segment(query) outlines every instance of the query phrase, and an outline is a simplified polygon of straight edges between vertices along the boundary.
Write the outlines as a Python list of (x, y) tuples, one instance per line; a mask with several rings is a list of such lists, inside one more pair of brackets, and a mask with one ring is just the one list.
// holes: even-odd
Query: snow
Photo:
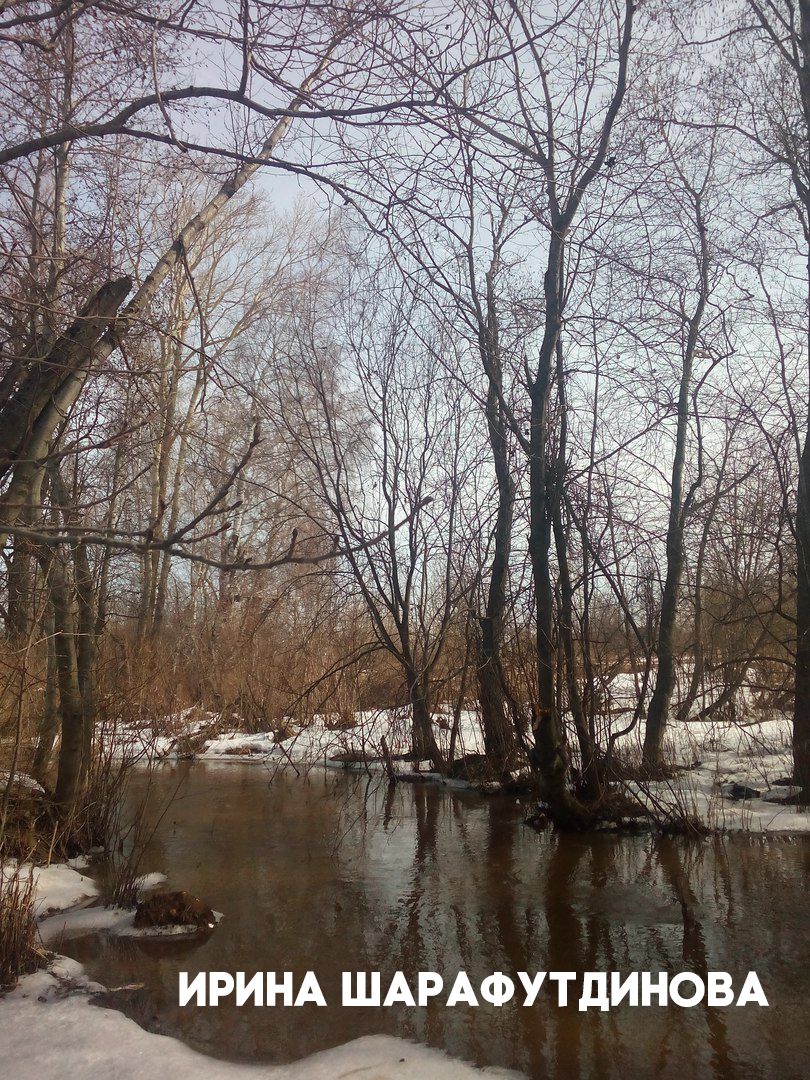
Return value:
[[(666, 758), (686, 767), (674, 781), (633, 785), (634, 792), (647, 804), (659, 799), (666, 805), (685, 804), (691, 813), (709, 826), (724, 831), (740, 831), (782, 833), (810, 833), (810, 811), (769, 801), (795, 793), (798, 789), (774, 783), (791, 777), (793, 767), (790, 745), (790, 720), (785, 717), (774, 717), (764, 721), (741, 724), (686, 721), (669, 725)], [(732, 783), (760, 792), (760, 796), (735, 800), (727, 797)]]
[(34, 911), (37, 916), (67, 909), (92, 900), (98, 895), (99, 889), (95, 882), (78, 871), (64, 864), (56, 864), (46, 867), (39, 867), (34, 869), (36, 896)]
[[(23, 864), (18, 868), (21, 878), (33, 876), (35, 893), (33, 906), (34, 914), (40, 918), (91, 902), (99, 893), (98, 885), (69, 864), (64, 863), (40, 867), (35, 867), (30, 864)], [(4, 867), (3, 878), (7, 877), (17, 869), (16, 863), (10, 862)]]
[[(40, 794), (44, 794), (44, 789), (40, 783), (28, 774), (22, 773), (14, 773), (12, 784), (12, 789), (16, 788)], [(7, 787), (9, 781), (10, 775), (8, 771), (0, 771), (0, 793)]]
[(150, 891), (155, 889), (166, 882), (167, 878), (165, 874), (158, 872), (152, 872), (139, 876), (134, 883), (139, 893)]
[(52, 946), (62, 941), (97, 933), (103, 931), (108, 932), (116, 936), (125, 936), (127, 931), (133, 928), (134, 911), (113, 907), (91, 907), (52, 915), (41, 922), (39, 928), (43, 945)]
[[(355, 713), (351, 726), (341, 726), (340, 718), (333, 716), (315, 716), (312, 722), (284, 740), (278, 741), (266, 733), (250, 735), (235, 729), (206, 742), (198, 757), (203, 760), (242, 761), (275, 758), (281, 763), (318, 764), (341, 768), (356, 765), (364, 769), (369, 765), (382, 769), (382, 743), (384, 737), (390, 753), (395, 756), (408, 753), (410, 749), (410, 722), (408, 709), (362, 711)], [(456, 748), (457, 755), (483, 752), (483, 739), (477, 713), (464, 709), (460, 714)], [(436, 742), (444, 753), (449, 749), (451, 718), (439, 708), (434, 715)], [(341, 756), (360, 758), (356, 763), (333, 760)]]
[[(55, 946), (62, 942), (105, 931), (113, 937), (150, 939), (170, 937), (194, 937), (200, 932), (196, 926), (168, 926), (135, 928), (134, 923), (135, 911), (118, 908), (92, 907), (54, 915), (44, 920), (40, 925), (40, 936), (45, 946)], [(218, 922), (222, 917), (220, 913), (215, 913)]]
[(330, 1080), (337, 1077), (364, 1076), (371, 1080), (477, 1080), (518, 1076), (514, 1073), (491, 1069), (480, 1070), (427, 1047), (389, 1036), (365, 1037), (289, 1065), (269, 1066), (233, 1064), (205, 1057), (175, 1039), (147, 1032), (118, 1011), (90, 1006), (91, 995), (102, 988), (86, 980), (79, 964), (60, 957), (52, 969), (27, 976), (0, 1004), (0, 1055), (4, 1074), (19, 1080), (158, 1080), (170, 1074), (174, 1080)]

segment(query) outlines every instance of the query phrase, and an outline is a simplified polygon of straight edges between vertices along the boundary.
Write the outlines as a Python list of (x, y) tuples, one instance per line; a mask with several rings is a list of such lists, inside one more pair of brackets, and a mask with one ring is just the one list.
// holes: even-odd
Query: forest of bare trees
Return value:
[[(1, 226), (0, 573), (1, 767), (41, 779), (59, 816), (78, 812), (97, 763), (100, 733), (119, 723), (148, 726), (192, 706), (240, 718), (249, 730), (282, 734), (316, 714), (408, 708), (411, 756), (450, 776), (462, 754), (436, 737), (436, 711), (476, 710), (491, 779), (528, 771), (553, 820), (564, 827), (591, 823), (622, 779), (667, 776), (670, 727), (715, 717), (745, 724), (752, 714), (789, 717), (797, 801), (810, 803), (810, 0), (735, 0), (709, 4), (640, 0), (448, 0), (440, 3), (240, 0), (0, 2)], [(634, 700), (613, 700), (616, 675), (632, 680)]]

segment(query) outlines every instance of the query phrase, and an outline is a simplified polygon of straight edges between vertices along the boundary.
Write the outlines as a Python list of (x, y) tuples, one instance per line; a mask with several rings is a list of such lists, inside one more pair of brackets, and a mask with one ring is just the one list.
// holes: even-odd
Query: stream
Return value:
[[(580, 837), (538, 833), (522, 824), (527, 808), (509, 797), (491, 798), (424, 785), (388, 785), (341, 772), (271, 773), (263, 765), (180, 763), (133, 776), (128, 795), (135, 807), (149, 785), (154, 828), (141, 869), (167, 873), (170, 888), (190, 890), (225, 916), (206, 940), (142, 940), (94, 933), (53, 946), (84, 963), (89, 975), (110, 987), (139, 982), (143, 988), (115, 995), (120, 1008), (149, 1029), (176, 1036), (206, 1054), (234, 1061), (287, 1062), (367, 1034), (388, 1033), (418, 1040), (480, 1065), (508, 1066), (535, 1078), (743, 1077), (794, 1078), (810, 1075), (810, 936), (807, 932), (810, 839), (724, 837), (692, 841), (604, 833)], [(448, 984), (464, 969), (475, 986), (494, 971), (729, 971), (738, 990), (748, 970), (756, 970), (771, 1007), (616, 1007), (607, 1012), (557, 1006), (556, 991), (544, 987), (536, 1003), (446, 1007), (444, 994), (424, 1008), (342, 1008), (340, 979), (342, 970), (381, 970), (384, 988), (394, 973), (441, 972)], [(231, 997), (215, 1008), (177, 1007), (178, 971), (294, 971), (296, 988), (307, 969), (315, 971), (329, 1006), (236, 1007)]]

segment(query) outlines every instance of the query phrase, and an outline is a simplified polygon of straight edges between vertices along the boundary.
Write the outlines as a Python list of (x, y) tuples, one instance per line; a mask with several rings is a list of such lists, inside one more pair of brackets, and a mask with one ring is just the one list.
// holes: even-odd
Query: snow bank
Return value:
[[(652, 806), (659, 802), (666, 806), (684, 805), (692, 814), (711, 827), (722, 830), (779, 833), (810, 833), (810, 812), (779, 803), (798, 790), (784, 783), (792, 774), (791, 723), (787, 717), (777, 716), (760, 722), (733, 723), (689, 721), (671, 724), (667, 733), (667, 759), (684, 768), (675, 781), (633, 785), (636, 795)], [(729, 797), (735, 790), (743, 792), (743, 797)]]
[(37, 916), (64, 910), (89, 902), (99, 894), (98, 886), (93, 880), (65, 864), (56, 864), (46, 867), (34, 868), (36, 896), (34, 908)]
[[(349, 762), (334, 759), (358, 759), (361, 765), (370, 764), (381, 767), (383, 738), (392, 756), (408, 754), (411, 744), (411, 730), (409, 709), (357, 712), (352, 726), (341, 726), (338, 717), (317, 715), (310, 724), (288, 738), (278, 741), (266, 733), (249, 735), (234, 729), (206, 742), (197, 757), (204, 760), (243, 761), (276, 759), (279, 763), (288, 762), (295, 764), (323, 764), (342, 767)], [(483, 752), (483, 737), (477, 713), (465, 709), (460, 715), (456, 746), (456, 755)], [(435, 735), (438, 747), (446, 753), (449, 748), (452, 717), (440, 709), (434, 715)]]
[[(516, 1077), (515, 1073), (489, 1069), (478, 1070), (439, 1051), (389, 1036), (365, 1037), (286, 1066), (257, 1066), (232, 1064), (203, 1056), (175, 1039), (147, 1032), (119, 1012), (89, 1005), (91, 992), (102, 988), (86, 980), (78, 964), (61, 958), (51, 972), (39, 972), (27, 977), (0, 1004), (0, 1056), (4, 1074), (21, 1080), (163, 1080), (168, 1075), (177, 1080), (333, 1080), (337, 1077), (364, 1076), (372, 1080), (467, 1080)], [(69, 979), (75, 992), (66, 994), (65, 981)]]
[(99, 889), (95, 882), (69, 864), (55, 864), (45, 867), (34, 867), (29, 864), (23, 864), (20, 868), (20, 877), (33, 877), (35, 893), (34, 908), (35, 915), (40, 918), (90, 902), (98, 895)]
[[(170, 937), (193, 937), (199, 934), (198, 926), (174, 925), (135, 928), (134, 923), (135, 913), (133, 909), (90, 907), (50, 916), (40, 923), (40, 936), (45, 946), (56, 946), (65, 941), (104, 931), (114, 937), (152, 939)], [(222, 913), (214, 912), (216, 922), (222, 921)]]

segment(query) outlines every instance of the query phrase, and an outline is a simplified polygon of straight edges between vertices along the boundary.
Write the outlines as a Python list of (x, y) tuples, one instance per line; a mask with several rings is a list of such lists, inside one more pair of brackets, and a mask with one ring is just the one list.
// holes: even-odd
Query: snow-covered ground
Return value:
[(0, 1059), (3, 1075), (19, 1080), (161, 1080), (168, 1075), (177, 1080), (333, 1080), (337, 1077), (363, 1076), (373, 1080), (474, 1080), (514, 1077), (518, 1074), (489, 1069), (480, 1070), (427, 1047), (389, 1036), (365, 1037), (289, 1065), (279, 1066), (237, 1065), (202, 1056), (175, 1039), (147, 1032), (118, 1011), (91, 1006), (92, 995), (104, 988), (87, 980), (77, 962), (59, 956), (50, 969), (26, 977), (0, 1004)]
[(799, 790), (786, 783), (792, 775), (792, 756), (790, 748), (790, 723), (785, 717), (742, 725), (692, 721), (672, 724), (668, 733), (667, 759), (682, 767), (675, 780), (631, 786), (638, 796), (654, 809), (656, 804), (685, 807), (690, 814), (712, 828), (729, 831), (810, 832), (810, 813), (780, 802)]
[[(80, 872), (87, 867), (85, 861), (77, 859), (66, 863), (35, 867), (28, 864), (22, 864), (19, 869), (19, 876), (23, 879), (33, 876), (34, 882), (34, 913), (37, 918), (41, 919), (59, 912), (79, 907), (92, 902), (98, 896), (99, 890), (97, 885), (92, 879)], [(0, 874), (0, 891), (2, 891), (5, 879), (16, 870), (16, 864), (8, 861)]]

